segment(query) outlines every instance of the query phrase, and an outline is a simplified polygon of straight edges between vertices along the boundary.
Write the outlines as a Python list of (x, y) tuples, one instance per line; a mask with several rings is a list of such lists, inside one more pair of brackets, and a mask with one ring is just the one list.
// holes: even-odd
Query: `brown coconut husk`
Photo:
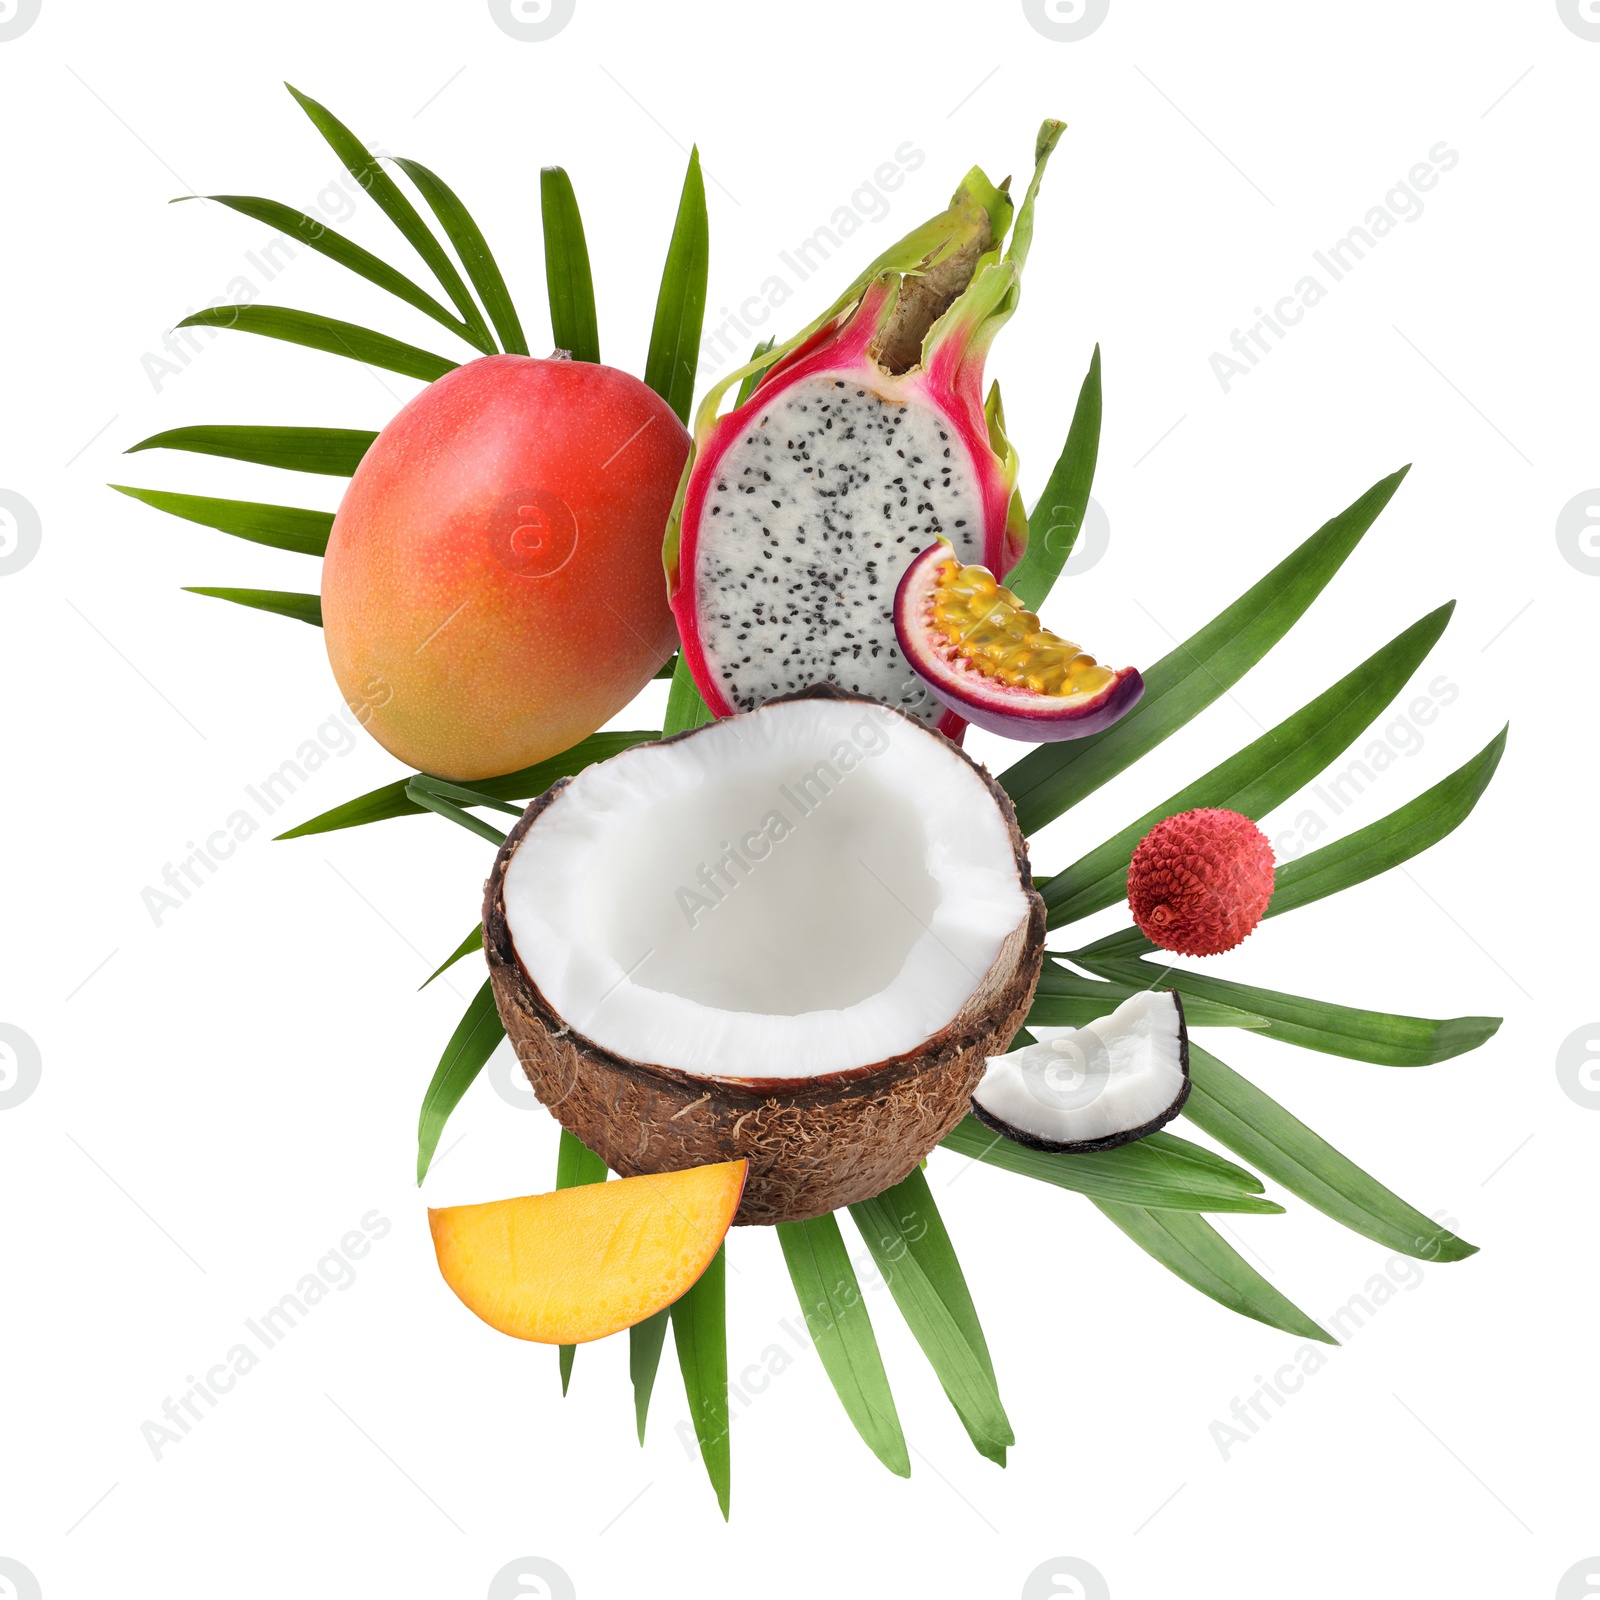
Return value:
[[(810, 1078), (718, 1082), (660, 1065), (620, 1057), (572, 1029), (547, 1002), (516, 956), (502, 899), (505, 872), (522, 839), (570, 780), (564, 778), (531, 804), (501, 849), (484, 892), (484, 944), (500, 1016), (534, 1092), (564, 1126), (624, 1177), (745, 1157), (750, 1167), (736, 1224), (766, 1224), (811, 1218), (877, 1194), (903, 1180), (966, 1114), (989, 1055), (1003, 1053), (1025, 1020), (1043, 961), (1046, 907), (1033, 887), (1026, 849), (1010, 800), (983, 767), (951, 745), (982, 779), (1007, 823), (1029, 911), (955, 1019), (913, 1052), (845, 1072)], [(784, 699), (815, 697), (861, 700), (831, 685), (820, 685)], [(672, 737), (694, 738), (698, 728)]]

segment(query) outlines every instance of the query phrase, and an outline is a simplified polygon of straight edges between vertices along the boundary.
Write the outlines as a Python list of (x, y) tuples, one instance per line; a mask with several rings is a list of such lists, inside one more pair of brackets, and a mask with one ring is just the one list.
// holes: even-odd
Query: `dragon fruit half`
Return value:
[[(983, 365), (994, 336), (1016, 308), (1042, 171), (1065, 126), (1051, 119), (1040, 128), (1032, 180), (1019, 208), (976, 167), (966, 176), (947, 209), (888, 249), (809, 328), (731, 374), (708, 393), (696, 416), (695, 444), (667, 533), (664, 562), (686, 663), (711, 711), (722, 716), (823, 681), (885, 701), (954, 736), (964, 727), (906, 663), (896, 638), (893, 598), (905, 567), (936, 540), (948, 540), (958, 560), (1004, 575), (1024, 553), (1028, 524), (1015, 488), (1018, 459), (1007, 439), (997, 386), (983, 400)], [(732, 383), (746, 382), (736, 408), (719, 419), (717, 409)]]

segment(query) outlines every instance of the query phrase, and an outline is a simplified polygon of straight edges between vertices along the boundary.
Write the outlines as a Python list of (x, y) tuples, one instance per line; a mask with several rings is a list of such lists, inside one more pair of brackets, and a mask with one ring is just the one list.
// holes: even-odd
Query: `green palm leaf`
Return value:
[(1453, 831), (1470, 814), (1492, 778), (1504, 752), (1508, 729), (1503, 729), (1483, 750), (1444, 780), (1396, 811), (1348, 836), (1278, 868), (1273, 893), (1266, 915), (1273, 916), (1298, 908), (1391, 869), (1427, 849)]
[[(557, 1191), (569, 1188), (605, 1182), (609, 1174), (606, 1163), (563, 1126), (560, 1136), (555, 1187)], [(576, 1345), (567, 1344), (559, 1347), (559, 1366), (563, 1398), (568, 1392)]]
[(834, 1214), (803, 1221), (778, 1223), (776, 1231), (807, 1326), (822, 1364), (852, 1424), (866, 1444), (891, 1472), (909, 1477), (909, 1456), (881, 1356), (856, 1275)]
[[(471, 328), (419, 285), (375, 255), (318, 220), (287, 205), (262, 197), (237, 195), (215, 195), (204, 197), (281, 231), (294, 234), (303, 244), (409, 304), (468, 342), (474, 342)], [(180, 196), (179, 202), (201, 197)]]
[[(617, 731), (594, 734), (564, 752), (506, 776), (476, 780), (474, 788), (498, 800), (526, 800), (543, 793), (553, 783), (639, 743), (654, 740), (660, 736), (654, 731), (628, 732)], [(408, 778), (395, 781), (325, 812), (277, 837), (285, 839), (306, 836), (411, 815), (426, 814), (426, 808), (407, 796)]]
[(457, 363), (372, 330), (325, 316), (284, 307), (255, 304), (209, 307), (184, 318), (177, 326), (220, 327), (271, 338), (342, 356), (424, 381), (433, 381), (456, 368)]
[(1096, 1199), (1096, 1206), (1135, 1243), (1186, 1283), (1231, 1310), (1292, 1334), (1331, 1344), (1338, 1342), (1255, 1271), (1201, 1216), (1173, 1211), (1155, 1211)]
[(903, 1182), (873, 1198), (850, 1206), (851, 1213), (884, 1280), (979, 1453), (1004, 1466), (1006, 1449), (1016, 1441), (998, 1392), (992, 1361), (960, 1266), (921, 1170), (916, 1168)]
[(1155, 1151), (1169, 1161), (1179, 1162), (1208, 1171), (1236, 1186), (1242, 1192), (1259, 1195), (1265, 1190), (1261, 1179), (1253, 1172), (1220, 1153), (1166, 1131), (1158, 1131), (1146, 1136), (1137, 1143), (1147, 1151)]
[(1243, 984), (1148, 961), (1112, 962), (1086, 952), (1072, 952), (1071, 960), (1106, 978), (1143, 987), (1176, 989), (1181, 995), (1235, 1006), (1266, 1020), (1265, 1035), (1323, 1053), (1395, 1067), (1417, 1067), (1435, 1064), (1478, 1047), (1499, 1029), (1500, 1018), (1469, 1016), (1437, 1020), (1353, 1008)]
[(476, 993), (450, 1039), (426, 1091), (419, 1116), (417, 1174), (418, 1186), (424, 1181), (447, 1119), (505, 1035), (490, 983), (487, 979)]
[(417, 186), (465, 267), (474, 289), (493, 323), (505, 351), (526, 356), (529, 352), (522, 327), (500, 269), (478, 225), (453, 190), (444, 181), (420, 162), (396, 157), (396, 162)]
[(453, 965), (473, 952), (483, 948), (483, 932), (481, 924), (475, 924), (469, 933), (454, 950), (429, 976), (419, 988), (424, 989)]
[(644, 377), (644, 382), (666, 401), (686, 425), (689, 419), (704, 315), (709, 259), (709, 232), (703, 181), (697, 149), (691, 151), (658, 294)]
[(1037, 831), (1144, 756), (1228, 690), (1284, 636), (1331, 579), (1397, 490), (1407, 468), (1381, 481), (1313, 535), (1239, 599), (1144, 674), (1145, 692), (1140, 702), (1114, 726), (1089, 738), (1040, 746), (1000, 775), (1000, 781), (1015, 802), (1019, 824), (1026, 835)]
[(700, 695), (690, 670), (680, 653), (669, 690), (667, 711), (664, 718), (663, 737), (702, 726), (714, 720), (714, 716)]
[[(1083, 977), (1051, 959), (1043, 966), (1027, 1021), (1030, 1028), (1042, 1026), (1079, 1028), (1108, 1014), (1144, 987)], [(1204, 1026), (1230, 1027), (1256, 1030), (1268, 1027), (1266, 1020), (1217, 1001), (1197, 999), (1184, 1001), (1185, 1021), (1190, 1028)]]
[(112, 488), (160, 511), (266, 546), (319, 557), (324, 554), (334, 519), (334, 513), (277, 505), (216, 498), (112, 484)]
[(452, 261), (409, 200), (355, 135), (321, 104), (286, 84), (290, 92), (357, 182), (371, 196), (428, 265), (470, 329), (470, 341), (487, 354), (495, 348), (482, 315)]
[(1029, 517), (1029, 543), (1022, 558), (1004, 581), (1029, 610), (1037, 611), (1049, 595), (1075, 545), (1087, 510), (1096, 467), (1102, 420), (1101, 359), (1097, 344), (1086, 376), (1083, 381), (1065, 443), (1044, 490)]
[[(743, 405), (759, 385), (769, 369), (758, 367), (749, 372), (741, 382), (737, 393), (736, 408)], [(772, 350), (776, 344), (775, 335), (758, 342), (752, 351), (751, 362), (755, 361)]]
[(406, 784), (406, 797), (425, 809), (452, 821), (498, 848), (506, 839), (506, 833), (494, 827), (439, 792), (439, 787), (450, 788), (439, 781), (418, 776)]
[(1475, 1253), (1477, 1249), (1416, 1210), (1341, 1154), (1271, 1098), (1205, 1050), (1190, 1043), (1191, 1093), (1183, 1113), (1204, 1131), (1295, 1194), (1343, 1225), (1389, 1248), (1424, 1260), (1457, 1261)]
[[(483, 807), (520, 819), (523, 808), (476, 788), (464, 786), (449, 780), (418, 773), (407, 781), (407, 793), (415, 800), (421, 800), (424, 795), (447, 798), (464, 806)], [(504, 834), (498, 837), (503, 842)]]
[(322, 626), (321, 603), (319, 595), (291, 592), (238, 588), (185, 586), (185, 592), (221, 599), (235, 604), (291, 618), (318, 627)]
[(1117, 1149), (1081, 1154), (1043, 1152), (1028, 1148), (995, 1133), (969, 1114), (942, 1142), (943, 1147), (966, 1157), (1099, 1200), (1147, 1208), (1256, 1214), (1281, 1214), (1283, 1207), (1261, 1197), (1261, 1180), (1231, 1162), (1175, 1136), (1158, 1133)]
[(1259, 819), (1311, 781), (1376, 719), (1413, 674), (1444, 629), (1453, 608), (1453, 602), (1422, 618), (1297, 712), (1048, 881), (1042, 892), (1052, 929), (1076, 921), (1125, 897), (1127, 872), (1134, 849), (1157, 821), (1199, 807), (1222, 807)]
[(674, 1337), (694, 1429), (704, 1463), (725, 1521), (729, 1514), (731, 1479), (727, 1367), (725, 1262), (727, 1249), (724, 1243), (698, 1281), (670, 1309)]
[(629, 1328), (629, 1356), (630, 1378), (634, 1396), (637, 1435), (640, 1445), (644, 1443), (649, 1405), (670, 1318), (670, 1307)]
[(547, 286), (555, 348), (567, 351), (573, 359), (596, 363), (601, 360), (591, 270), (582, 221), (572, 184), (564, 169), (554, 166), (542, 169), (540, 187)]
[(157, 433), (129, 447), (126, 454), (157, 448), (174, 449), (285, 469), (332, 476), (350, 477), (377, 436), (375, 432), (345, 429), (234, 425), (196, 425)]

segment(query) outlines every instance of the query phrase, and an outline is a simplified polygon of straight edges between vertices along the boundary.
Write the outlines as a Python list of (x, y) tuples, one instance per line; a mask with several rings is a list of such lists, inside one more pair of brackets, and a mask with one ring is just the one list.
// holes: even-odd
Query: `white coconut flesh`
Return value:
[(810, 698), (723, 720), (675, 742), (637, 746), (574, 777), (534, 819), (509, 862), (503, 883), (507, 926), (525, 973), (568, 1027), (615, 1055), (716, 1080), (797, 1079), (866, 1067), (915, 1050), (956, 1018), (1029, 912), (1007, 823), (985, 781), (945, 740), (879, 705)]
[(963, 564), (985, 561), (982, 491), (971, 455), (950, 419), (922, 393), (919, 382), (847, 371), (815, 375), (778, 389), (724, 454), (710, 482), (697, 533), (694, 581), (702, 647), (711, 672), (732, 707), (745, 710), (823, 680), (894, 705), (932, 725), (945, 713), (904, 659), (896, 641), (892, 605), (904, 566), (939, 538), (949, 540)]
[(1036, 1146), (1068, 1148), (1117, 1140), (1159, 1124), (1175, 1112), (1186, 1092), (1186, 1031), (1180, 1003), (1171, 991), (1145, 991), (1130, 997), (1109, 1014), (1078, 1029), (1037, 1029), (1037, 1042), (990, 1060), (986, 1074), (972, 1098), (989, 1122)]

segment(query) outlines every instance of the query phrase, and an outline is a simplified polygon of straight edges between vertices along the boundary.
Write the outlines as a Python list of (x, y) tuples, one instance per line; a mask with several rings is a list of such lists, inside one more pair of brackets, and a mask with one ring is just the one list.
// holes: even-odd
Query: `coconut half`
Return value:
[(1114, 1148), (1151, 1134), (1179, 1114), (1190, 1092), (1187, 1030), (1181, 1001), (1175, 991), (1143, 991), (1122, 1002), (1113, 1012), (1078, 1029), (1040, 1030), (1037, 1042), (991, 1060), (986, 1075), (972, 1097), (973, 1114), (995, 1131), (1028, 1147), (1044, 1151), (1080, 1153)]
[(485, 942), (499, 1011), (534, 1090), (565, 1126), (625, 1177), (746, 1156), (750, 1172), (736, 1221), (766, 1223), (810, 1217), (876, 1194), (902, 1179), (963, 1116), (989, 1056), (1009, 1042), (1025, 1018), (1043, 958), (1044, 914), (1009, 800), (985, 771), (945, 738), (883, 704), (823, 685), (598, 763), (535, 800), (502, 848), (485, 891)]

